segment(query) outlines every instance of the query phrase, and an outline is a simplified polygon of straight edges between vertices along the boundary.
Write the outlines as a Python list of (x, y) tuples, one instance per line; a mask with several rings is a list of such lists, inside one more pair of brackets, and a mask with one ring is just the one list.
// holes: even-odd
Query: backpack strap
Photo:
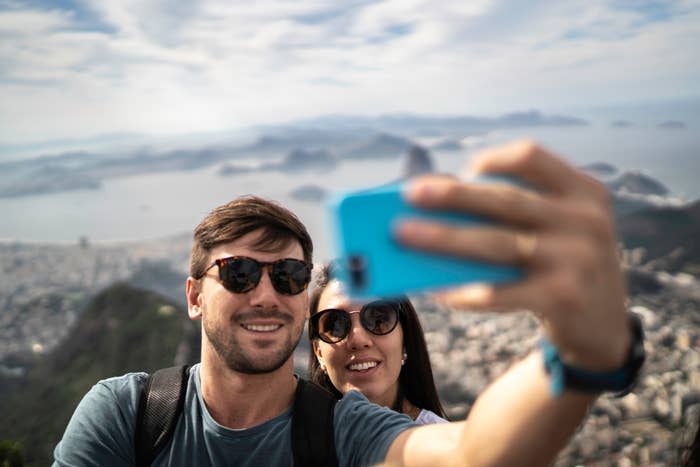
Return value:
[(298, 377), (298, 382), (295, 397), (292, 419), (292, 449), (295, 466), (324, 467), (336, 467), (338, 463), (335, 445), (333, 421), (335, 405), (337, 400), (330, 392), (311, 382)]
[[(183, 409), (190, 366), (176, 366), (159, 370), (148, 376), (143, 389), (137, 413), (135, 436), (135, 445), (136, 467), (149, 466), (172, 437), (175, 427)], [(294, 465), (306, 467), (338, 467), (335, 446), (333, 421), (335, 405), (337, 400), (331, 393), (315, 384), (299, 378), (296, 390), (292, 418), (292, 446)]]
[(184, 365), (161, 369), (148, 376), (141, 396), (136, 418), (135, 443), (136, 467), (149, 466), (172, 437), (176, 425), (184, 406), (185, 395), (189, 376), (189, 366)]

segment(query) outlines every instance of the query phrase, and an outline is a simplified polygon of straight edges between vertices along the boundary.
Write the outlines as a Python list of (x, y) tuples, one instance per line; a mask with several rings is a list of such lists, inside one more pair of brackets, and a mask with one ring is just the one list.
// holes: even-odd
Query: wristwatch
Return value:
[(636, 381), (639, 371), (645, 360), (643, 327), (639, 316), (633, 313), (628, 313), (632, 334), (631, 346), (626, 360), (622, 367), (616, 370), (601, 372), (586, 370), (568, 365), (560, 360), (558, 349), (544, 337), (539, 343), (544, 357), (544, 366), (551, 379), (550, 388), (551, 394), (555, 397), (561, 395), (565, 388), (590, 393), (600, 393), (606, 391), (616, 392), (615, 397), (622, 397), (631, 391)]

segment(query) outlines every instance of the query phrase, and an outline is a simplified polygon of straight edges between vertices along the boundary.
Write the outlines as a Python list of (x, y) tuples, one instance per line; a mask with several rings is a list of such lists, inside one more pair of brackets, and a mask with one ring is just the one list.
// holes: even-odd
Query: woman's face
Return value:
[[(351, 313), (352, 326), (349, 335), (339, 342), (330, 344), (315, 338), (313, 343), (314, 351), (321, 365), (326, 367), (328, 376), (335, 387), (343, 393), (353, 389), (360, 391), (371, 401), (380, 405), (392, 406), (397, 393), (403, 353), (403, 332), (400, 323), (387, 335), (375, 335), (364, 329), (360, 323), (359, 313)], [(330, 308), (345, 310), (349, 312), (359, 311), (364, 303), (353, 303), (343, 294), (339, 281), (331, 281), (320, 296), (318, 311)]]

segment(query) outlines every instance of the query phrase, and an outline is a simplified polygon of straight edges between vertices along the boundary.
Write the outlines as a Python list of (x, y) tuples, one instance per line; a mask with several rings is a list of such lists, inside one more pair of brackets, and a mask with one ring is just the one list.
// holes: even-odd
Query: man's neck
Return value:
[(203, 354), (200, 369), (202, 396), (209, 412), (216, 422), (225, 427), (235, 429), (247, 428), (258, 425), (280, 415), (293, 404), (297, 381), (293, 373), (293, 361), (292, 357), (279, 369), (269, 373), (251, 375), (233, 371), (218, 359), (206, 358)]

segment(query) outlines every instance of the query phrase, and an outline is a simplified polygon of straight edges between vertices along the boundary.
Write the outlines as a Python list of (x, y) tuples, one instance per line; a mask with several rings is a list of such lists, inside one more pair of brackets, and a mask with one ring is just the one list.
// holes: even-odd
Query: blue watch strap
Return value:
[(550, 392), (554, 398), (561, 395), (566, 387), (589, 393), (599, 393), (605, 391), (614, 391), (621, 395), (626, 394), (632, 387), (645, 358), (643, 342), (643, 331), (640, 318), (630, 312), (630, 322), (632, 333), (631, 344), (627, 359), (622, 367), (613, 371), (601, 372), (586, 370), (568, 365), (561, 360), (558, 350), (548, 339), (542, 338), (539, 345), (543, 353), (544, 365), (545, 369), (550, 376)]
[(564, 365), (560, 358), (558, 350), (554, 345), (545, 338), (542, 338), (539, 344), (543, 354), (545, 369), (550, 376), (550, 392), (553, 397), (558, 397), (563, 393), (564, 387)]
[(544, 338), (539, 342), (544, 355), (545, 367), (550, 375), (550, 392), (555, 397), (560, 396), (566, 387), (579, 390), (584, 392), (597, 393), (605, 390), (622, 391), (628, 383), (628, 374), (626, 366), (619, 369), (607, 372), (595, 372), (578, 368), (566, 364), (561, 360), (557, 347)]

